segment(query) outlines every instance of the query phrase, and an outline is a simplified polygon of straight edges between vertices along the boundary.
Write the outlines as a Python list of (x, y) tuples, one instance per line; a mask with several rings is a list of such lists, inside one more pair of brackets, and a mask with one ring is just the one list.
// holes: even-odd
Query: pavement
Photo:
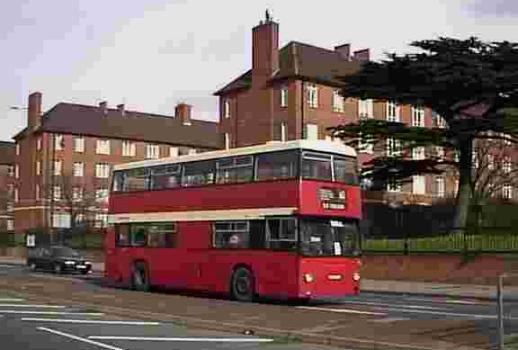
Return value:
[[(170, 325), (180, 325), (188, 330), (201, 330), (228, 333), (234, 336), (242, 335), (245, 330), (252, 330), (257, 337), (283, 339), (297, 348), (290, 339), (312, 344), (328, 345), (351, 349), (396, 349), (400, 350), (425, 349), (490, 349), (496, 340), (496, 302), (489, 300), (451, 296), (442, 296), (422, 294), (428, 290), (409, 289), (417, 293), (409, 294), (406, 288), (402, 292), (364, 291), (358, 296), (300, 304), (263, 300), (256, 303), (240, 303), (217, 297), (159, 290), (149, 293), (103, 287), (101, 270), (96, 269), (90, 276), (57, 276), (51, 273), (32, 272), (18, 263), (0, 260), (0, 292), (17, 294), (35, 304), (49, 304), (66, 305), (73, 310), (92, 310), (125, 320), (136, 320), (164, 323)], [(116, 347), (122, 339), (113, 339), (118, 334), (122, 336), (134, 333), (136, 337), (143, 337), (142, 332), (124, 333), (118, 329), (103, 334), (101, 328), (87, 331), (65, 328), (53, 328), (53, 325), (37, 325), (75, 336), (88, 337), (109, 336), (113, 338), (93, 338), (101, 342), (106, 341)], [(518, 303), (505, 301), (505, 329), (507, 335), (518, 331)], [(185, 336), (173, 329), (159, 335), (172, 338)], [(239, 348), (270, 347), (272, 344), (239, 344)], [(11, 313), (4, 314), (5, 308), (0, 307), (0, 320), (8, 318), (17, 325)], [(387, 283), (379, 283), (378, 288), (386, 288)], [(49, 333), (40, 329), (36, 334)], [(318, 345), (307, 345), (315, 349)], [(60, 336), (57, 332), (50, 335)]]

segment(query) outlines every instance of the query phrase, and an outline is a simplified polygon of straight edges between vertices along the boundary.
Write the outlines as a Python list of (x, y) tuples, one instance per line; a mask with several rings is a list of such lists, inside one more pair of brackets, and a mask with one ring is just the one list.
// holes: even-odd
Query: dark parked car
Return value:
[(53, 271), (58, 274), (65, 272), (79, 272), (83, 274), (86, 274), (91, 271), (91, 263), (84, 258), (81, 254), (72, 248), (61, 246), (52, 246), (48, 247), (40, 247), (32, 248), (28, 251), (27, 264), (33, 271), (39, 268)]

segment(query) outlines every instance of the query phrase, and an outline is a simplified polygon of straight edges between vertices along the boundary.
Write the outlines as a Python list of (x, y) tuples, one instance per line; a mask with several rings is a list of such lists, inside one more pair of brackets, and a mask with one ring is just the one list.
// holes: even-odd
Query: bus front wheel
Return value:
[(233, 299), (244, 302), (248, 302), (253, 300), (255, 295), (255, 284), (254, 277), (252, 273), (248, 268), (244, 267), (238, 267), (234, 272), (232, 276), (231, 285), (231, 295)]
[(132, 286), (134, 290), (141, 291), (149, 291), (150, 287), (149, 276), (147, 265), (145, 262), (136, 262), (134, 265), (132, 275)]

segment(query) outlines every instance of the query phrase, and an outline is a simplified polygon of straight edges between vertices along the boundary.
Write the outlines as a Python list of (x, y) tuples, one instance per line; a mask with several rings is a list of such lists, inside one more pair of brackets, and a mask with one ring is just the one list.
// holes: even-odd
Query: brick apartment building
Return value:
[(223, 141), (218, 132), (217, 123), (191, 119), (191, 106), (183, 103), (176, 105), (174, 117), (126, 110), (122, 104), (115, 109), (108, 108), (105, 101), (96, 106), (65, 103), (59, 103), (45, 113), (41, 112), (42, 94), (36, 91), (28, 97), (27, 127), (12, 138), (17, 142), (14, 169), (14, 228), (16, 233), (22, 233), (31, 228), (69, 228), (73, 223), (86, 223), (95, 227), (103, 227), (108, 217), (106, 213), (111, 167), (117, 163), (187, 154), (222, 148)]
[[(370, 59), (369, 48), (352, 52), (349, 44), (340, 45), (331, 50), (293, 41), (279, 49), (279, 25), (267, 18), (252, 30), (252, 68), (218, 90), (215, 95), (219, 97), (220, 113), (220, 130), (224, 137), (226, 147), (237, 147), (266, 142), (272, 140), (289, 140), (302, 138), (315, 139), (330, 138), (328, 127), (356, 121), (362, 118), (372, 118), (391, 121), (400, 121), (414, 126), (429, 127), (445, 127), (444, 120), (430, 109), (408, 105), (399, 105), (392, 101), (359, 100), (355, 98), (344, 99), (339, 93), (341, 83), (337, 78), (358, 71), (363, 63)], [(447, 173), (439, 176), (416, 176), (401, 186), (389, 186), (386, 191), (365, 191), (365, 200), (380, 203), (399, 201), (408, 204), (430, 204), (434, 199), (453, 196), (457, 188), (455, 177)], [(398, 152), (397, 140), (389, 139), (375, 147), (360, 146), (359, 151), (360, 164), (372, 158), (373, 154), (385, 152), (389, 155)], [(412, 151), (412, 157), (419, 159), (431, 156), (452, 157), (441, 148), (426, 149), (418, 148)]]
[(0, 233), (12, 232), (14, 228), (14, 224), (12, 211), (13, 207), (14, 181), (15, 146), (13, 142), (0, 141)]

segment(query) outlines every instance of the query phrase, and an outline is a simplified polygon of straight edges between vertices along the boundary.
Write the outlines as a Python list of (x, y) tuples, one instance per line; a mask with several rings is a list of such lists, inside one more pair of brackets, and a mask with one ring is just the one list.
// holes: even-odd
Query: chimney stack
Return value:
[(108, 111), (107, 110), (107, 102), (105, 101), (103, 101), (99, 103), (99, 107), (102, 113), (106, 116)]
[(176, 105), (175, 110), (175, 117), (180, 119), (183, 125), (191, 125), (191, 114), (192, 106), (188, 104), (184, 103), (180, 103)]
[(370, 49), (365, 49), (361, 50), (358, 50), (353, 53), (353, 60), (361, 62), (366, 62), (370, 60)]
[(279, 41), (278, 24), (272, 20), (267, 10), (265, 21), (261, 21), (259, 25), (253, 28), (252, 33), (252, 48), (253, 52), (252, 63), (252, 84), (262, 85), (269, 79), (270, 79), (279, 68)]
[(41, 125), (41, 114), (42, 94), (39, 92), (34, 92), (29, 95), (28, 100), (28, 119), (27, 121), (29, 130), (33, 130)]
[(121, 116), (125, 116), (125, 105), (123, 104), (118, 104), (117, 106), (117, 110), (118, 110)]
[(350, 43), (346, 43), (348, 44), (345, 44), (334, 47), (335, 52), (339, 53), (342, 57), (344, 59), (348, 61), (350, 60)]

